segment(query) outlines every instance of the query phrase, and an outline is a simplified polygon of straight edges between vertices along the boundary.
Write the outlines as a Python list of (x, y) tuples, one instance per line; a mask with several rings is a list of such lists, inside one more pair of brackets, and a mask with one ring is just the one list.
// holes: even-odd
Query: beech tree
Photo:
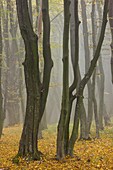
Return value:
[(39, 64), (38, 45), (38, 38), (33, 29), (29, 13), (28, 4), (27, 0), (16, 0), (16, 2), (18, 18), (21, 34), (23, 38), (25, 45), (25, 60), (23, 64), (24, 66), (25, 79), (27, 95), (27, 99), (26, 112), (24, 125), (22, 135), (20, 141), (18, 154), (15, 158), (14, 160), (19, 156), (27, 157), (34, 160), (40, 159), (40, 155), (41, 153), (38, 149), (37, 140), (37, 136), (39, 129), (39, 125), (44, 112), (48, 93), (49, 87), (50, 78), (51, 70), (53, 63), (51, 58), (50, 41), (50, 28), (49, 9), (49, 5), (48, 0), (44, 0), (42, 1), (43, 23), (43, 47), (44, 67), (43, 76), (43, 80), (41, 83), (40, 76)]
[(70, 15), (70, 0), (64, 0), (64, 25), (63, 42), (63, 86), (62, 97), (62, 101), (61, 112), (59, 121), (57, 129), (57, 158), (58, 160), (63, 158), (64, 156), (65, 158), (66, 152), (65, 135), (66, 128), (65, 124), (69, 113), (69, 31)]
[[(95, 93), (96, 83), (96, 73), (97, 67), (95, 67), (94, 70), (92, 78), (92, 99), (93, 105), (94, 115), (96, 127), (96, 137), (99, 138), (99, 119), (97, 107), (97, 101)], [(96, 8), (95, 1), (93, 0), (92, 3), (92, 10), (91, 14), (92, 26), (92, 36), (93, 50), (93, 55), (95, 54), (96, 46), (97, 43), (96, 42), (97, 38), (96, 37), (97, 28), (96, 21), (96, 13), (95, 6)]]
[[(87, 17), (86, 8), (86, 4), (85, 0), (81, 0), (82, 15), (83, 27), (83, 35), (84, 43), (85, 59), (85, 72), (86, 74), (88, 70), (90, 65), (90, 59), (91, 61), (90, 56), (89, 42), (88, 35), (88, 28)], [(86, 138), (89, 138), (90, 130), (92, 122), (93, 112), (92, 96), (92, 83), (90, 78), (87, 84), (88, 94), (88, 110), (87, 123), (87, 127), (86, 127), (87, 129)]]

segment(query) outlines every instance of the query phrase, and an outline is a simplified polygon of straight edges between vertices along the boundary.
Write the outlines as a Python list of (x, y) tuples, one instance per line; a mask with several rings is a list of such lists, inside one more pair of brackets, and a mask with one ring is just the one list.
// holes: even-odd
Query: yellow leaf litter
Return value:
[(53, 132), (49, 131), (49, 129), (44, 131), (43, 135), (44, 137), (43, 139), (39, 140), (39, 150), (44, 154), (40, 161), (33, 161), (31, 162), (23, 160), (25, 159), (20, 159), (19, 164), (13, 164), (12, 161), (13, 157), (17, 154), (18, 149), (18, 145), (21, 133), (22, 127), (18, 125), (17, 126), (5, 128), (3, 132), (3, 134), (4, 134), (0, 140), (0, 170), (36, 170), (34, 169), (41, 170), (113, 170), (113, 127), (110, 127), (106, 128), (104, 132), (101, 132), (101, 139), (97, 139), (89, 141), (79, 141), (75, 144), (74, 153), (74, 157), (72, 158), (67, 157), (65, 160), (59, 162), (55, 160), (56, 144), (56, 136), (55, 132)]

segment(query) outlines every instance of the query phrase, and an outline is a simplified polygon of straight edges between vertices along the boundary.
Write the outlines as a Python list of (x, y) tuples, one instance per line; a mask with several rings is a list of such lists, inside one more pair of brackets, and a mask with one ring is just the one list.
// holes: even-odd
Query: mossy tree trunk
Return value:
[(61, 111), (60, 118), (58, 123), (57, 132), (57, 159), (59, 160), (65, 157), (66, 153), (65, 133), (66, 127), (65, 125), (66, 121), (66, 117), (68, 116), (69, 112), (69, 43), (69, 31), (70, 15), (70, 0), (64, 0), (64, 25), (63, 42), (63, 85), (62, 100)]
[(83, 101), (83, 93), (84, 89), (90, 78), (93, 73), (94, 70), (96, 66), (97, 61), (99, 57), (102, 45), (104, 38), (105, 31), (106, 27), (107, 20), (108, 6), (108, 0), (105, 0), (104, 4), (103, 19), (102, 24), (101, 31), (99, 39), (95, 52), (94, 56), (92, 60), (89, 68), (87, 73), (86, 73), (84, 77), (81, 81), (76, 95), (77, 97), (76, 109), (74, 123), (72, 132), (69, 145), (69, 149), (70, 151), (69, 153), (72, 157), (73, 153), (73, 151), (75, 140), (76, 142), (76, 135), (75, 137), (77, 126), (78, 126), (78, 122), (75, 121), (77, 120), (80, 115), (81, 108), (81, 104)]

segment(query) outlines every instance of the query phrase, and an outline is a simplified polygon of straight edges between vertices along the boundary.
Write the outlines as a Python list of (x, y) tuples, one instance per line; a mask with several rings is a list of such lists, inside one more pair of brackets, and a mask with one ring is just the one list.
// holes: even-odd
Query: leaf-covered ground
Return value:
[(12, 159), (17, 153), (18, 149), (18, 145), (21, 132), (21, 128), (20, 126), (17, 126), (13, 127), (5, 128), (3, 133), (4, 133), (1, 140), (0, 141), (0, 170), (35, 170), (33, 169), (42, 170), (94, 170), (98, 169), (103, 170), (113, 170), (113, 127), (109, 127), (105, 129), (105, 131), (101, 133), (101, 139), (97, 139), (89, 141), (81, 141), (77, 142), (75, 146), (74, 157), (72, 158), (67, 158), (64, 160), (60, 162), (59, 162), (53, 158), (55, 158), (55, 153), (56, 147), (55, 142), (56, 144), (56, 137), (55, 133), (51, 130), (50, 126), (48, 130), (44, 131), (44, 138), (39, 141), (39, 149), (44, 153), (43, 158), (39, 161), (31, 162), (20, 159), (20, 161), (18, 165), (12, 163)]

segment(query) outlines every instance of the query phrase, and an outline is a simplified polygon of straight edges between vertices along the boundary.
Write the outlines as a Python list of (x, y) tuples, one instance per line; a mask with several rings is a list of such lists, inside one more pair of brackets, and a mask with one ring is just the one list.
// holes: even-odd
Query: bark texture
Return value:
[(65, 135), (66, 125), (65, 127), (66, 118), (69, 113), (69, 49), (68, 45), (69, 41), (69, 29), (70, 13), (69, 9), (70, 5), (70, 0), (64, 0), (64, 26), (63, 43), (63, 84), (62, 101), (61, 112), (59, 121), (57, 129), (57, 159), (59, 160), (65, 157), (66, 148), (64, 147), (66, 146), (65, 141)]

